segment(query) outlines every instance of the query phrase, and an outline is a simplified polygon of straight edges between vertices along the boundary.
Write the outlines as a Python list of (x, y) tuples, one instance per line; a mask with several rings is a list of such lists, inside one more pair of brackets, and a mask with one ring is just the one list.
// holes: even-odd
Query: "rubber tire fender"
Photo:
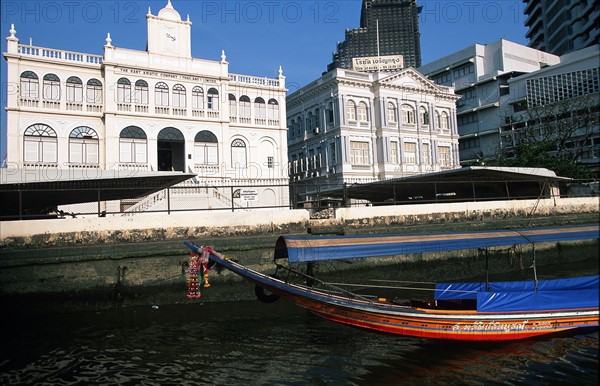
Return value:
[(279, 296), (273, 293), (271, 293), (267, 294), (262, 286), (261, 286), (257, 285), (255, 285), (255, 293), (257, 297), (261, 302), (269, 304), (279, 300)]

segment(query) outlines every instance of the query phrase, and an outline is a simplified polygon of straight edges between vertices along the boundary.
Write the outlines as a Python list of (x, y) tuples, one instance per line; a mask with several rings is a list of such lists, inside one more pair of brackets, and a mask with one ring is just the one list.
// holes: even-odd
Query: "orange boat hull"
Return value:
[(523, 339), (585, 328), (599, 328), (599, 307), (586, 308), (504, 312), (481, 312), (474, 310), (449, 310), (437, 308), (422, 308), (399, 304), (382, 299), (372, 299), (359, 296), (350, 296), (335, 294), (304, 286), (289, 283), (253, 270), (228, 259), (208, 247), (203, 247), (210, 253), (210, 257), (213, 261), (274, 294), (331, 321), (376, 331), (405, 336), (460, 341), (506, 341)]

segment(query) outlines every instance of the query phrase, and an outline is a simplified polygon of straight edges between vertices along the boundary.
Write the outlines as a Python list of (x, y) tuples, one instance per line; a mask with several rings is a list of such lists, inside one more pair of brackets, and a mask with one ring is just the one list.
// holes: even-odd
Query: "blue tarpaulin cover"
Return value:
[(426, 234), (382, 235), (340, 236), (281, 236), (277, 241), (275, 249), (275, 258), (287, 258), (291, 263), (372, 257), (468, 249), (545, 242), (549, 242), (573, 240), (598, 239), (600, 235), (600, 229), (598, 224), (591, 225), (568, 226), (545, 228), (529, 228), (525, 229)]
[(591, 289), (556, 291), (520, 292), (480, 292), (477, 296), (477, 310), (481, 312), (497, 312), (557, 310), (561, 310), (581, 308), (598, 308), (599, 302), (598, 288)]
[[(486, 282), (474, 282), (472, 283), (437, 283), (435, 287), (435, 300), (462, 299), (476, 299), (479, 292), (486, 292)], [(542, 280), (538, 280), (537, 287), (537, 291), (559, 291), (583, 289), (599, 289), (599, 275), (592, 275), (583, 277), (573, 278)], [(489, 292), (533, 292), (535, 289), (535, 280), (528, 281), (488, 282)]]
[(477, 299), (477, 310), (482, 312), (511, 311), (532, 311), (598, 307), (599, 301), (599, 275), (587, 276), (563, 279), (539, 280), (537, 290), (534, 281), (504, 282), (489, 282), (489, 292), (486, 292), (486, 283), (436, 283), (435, 300), (464, 299)]

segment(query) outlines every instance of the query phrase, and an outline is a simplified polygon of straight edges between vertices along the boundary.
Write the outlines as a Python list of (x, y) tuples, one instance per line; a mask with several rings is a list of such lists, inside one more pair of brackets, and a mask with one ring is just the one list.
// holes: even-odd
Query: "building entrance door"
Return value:
[(158, 162), (157, 169), (160, 171), (185, 171), (185, 144), (183, 134), (177, 129), (169, 127), (160, 131), (158, 135), (158, 153)]

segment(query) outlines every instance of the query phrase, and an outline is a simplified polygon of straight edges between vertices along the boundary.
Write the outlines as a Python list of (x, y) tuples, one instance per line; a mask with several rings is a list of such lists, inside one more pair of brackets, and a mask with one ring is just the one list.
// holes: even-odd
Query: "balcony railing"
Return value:
[(66, 108), (67, 110), (76, 111), (83, 111), (83, 105), (82, 103), (68, 102), (66, 104)]
[(60, 102), (58, 101), (43, 101), (43, 108), (52, 109), (60, 109)]
[(35, 108), (39, 107), (39, 100), (36, 98), (21, 98), (20, 101), (20, 106), (23, 107), (35, 107)]
[(28, 56), (54, 60), (65, 62), (73, 63), (73, 62), (92, 65), (99, 67), (102, 64), (103, 56), (60, 50), (46, 48), (27, 45), (18, 45), (18, 52), (19, 54)]
[(254, 84), (263, 86), (280, 87), (280, 82), (278, 79), (274, 79), (263, 77), (258, 77), (243, 75), (233, 74), (229, 74), (229, 78), (230, 82), (240, 83), (247, 84)]

